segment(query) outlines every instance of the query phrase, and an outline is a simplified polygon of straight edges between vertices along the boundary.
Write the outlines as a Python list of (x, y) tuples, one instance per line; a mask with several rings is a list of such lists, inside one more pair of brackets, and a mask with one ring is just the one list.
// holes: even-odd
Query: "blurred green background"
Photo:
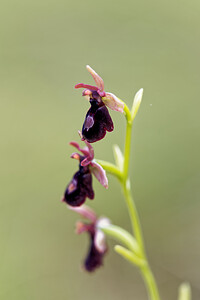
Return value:
[[(0, 221), (0, 300), (44, 300), (65, 299), (78, 300), (101, 299), (110, 300), (133, 299), (140, 300), (147, 299), (146, 291), (138, 270), (133, 268), (113, 251), (113, 242), (109, 240), (110, 248), (103, 267), (91, 275), (81, 271), (80, 266), (87, 250), (88, 241), (86, 235), (78, 236), (74, 235), (74, 227), (78, 216), (68, 210), (60, 200), (66, 186), (77, 168), (77, 162), (69, 159), (72, 149), (67, 142), (79, 139), (77, 132), (81, 127), (89, 105), (73, 87), (78, 82), (94, 84), (84, 65), (89, 64), (104, 78), (106, 90), (114, 93), (131, 105), (135, 93), (139, 88), (144, 87), (143, 101), (134, 125), (131, 167), (131, 179), (144, 233), (148, 255), (158, 283), (162, 298), (166, 300), (177, 299), (178, 286), (184, 279), (191, 283), (194, 300), (200, 299), (200, 185), (199, 156), (200, 150), (199, 131), (200, 125), (199, 76), (200, 64), (199, 55), (200, 51), (199, 28), (200, 3), (196, 0), (146, 1), (133, 0), (115, 1), (30, 0), (2, 0), (0, 6), (0, 87), (1, 175)], [(117, 181), (109, 176), (109, 191), (104, 190), (94, 179), (95, 201), (86, 201), (101, 215), (107, 215), (113, 222), (130, 230), (128, 216)], [(115, 126), (115, 132), (107, 134), (104, 140), (94, 145), (96, 157), (113, 161), (112, 144), (117, 143), (123, 148), (125, 128), (124, 117), (119, 113), (111, 112)]]

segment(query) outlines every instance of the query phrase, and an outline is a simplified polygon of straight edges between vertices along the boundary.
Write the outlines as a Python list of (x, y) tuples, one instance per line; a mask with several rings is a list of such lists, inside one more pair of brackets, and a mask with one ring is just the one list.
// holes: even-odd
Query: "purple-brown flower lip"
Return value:
[(98, 141), (102, 139), (103, 139), (106, 134), (106, 131), (110, 132), (113, 131), (114, 127), (113, 123), (107, 108), (103, 102), (102, 99), (97, 92), (98, 91), (93, 91), (91, 95), (90, 102), (91, 106), (86, 115), (84, 123), (82, 129), (82, 134), (84, 139), (91, 143)]
[(86, 147), (81, 148), (77, 142), (71, 142), (70, 144), (78, 150), (81, 154), (74, 152), (70, 157), (79, 160), (79, 169), (74, 175), (72, 179), (68, 185), (65, 191), (62, 201), (66, 202), (67, 204), (75, 207), (81, 205), (85, 202), (86, 198), (94, 199), (94, 193), (92, 185), (92, 173), (96, 177), (101, 184), (106, 188), (108, 188), (108, 182), (105, 171), (99, 164), (95, 162), (94, 157), (94, 151), (92, 146), (85, 140)]
[(89, 234), (90, 241), (89, 250), (87, 254), (86, 258), (84, 262), (84, 269), (89, 272), (93, 272), (94, 271), (103, 264), (103, 260), (104, 256), (108, 250), (104, 233), (100, 230), (98, 228), (98, 223), (101, 222), (105, 222), (110, 223), (110, 221), (106, 218), (98, 218), (94, 211), (85, 205), (80, 206), (82, 207), (68, 207), (72, 210), (76, 212), (88, 221), (90, 221), (86, 223), (81, 221), (77, 222), (76, 227), (76, 233), (79, 234), (86, 232)]

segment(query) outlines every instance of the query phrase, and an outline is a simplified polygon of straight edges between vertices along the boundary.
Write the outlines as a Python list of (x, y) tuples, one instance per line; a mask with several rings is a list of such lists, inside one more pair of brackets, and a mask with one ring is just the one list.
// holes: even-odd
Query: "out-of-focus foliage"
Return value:
[[(199, 156), (200, 150), (199, 131), (200, 127), (199, 74), (200, 64), (199, 55), (200, 51), (199, 28), (200, 1), (131, 1), (103, 1), (23, 0), (2, 0), (0, 7), (0, 116), (1, 147), (0, 244), (0, 298), (6, 300), (65, 299), (78, 300), (147, 299), (145, 288), (139, 274), (112, 250), (113, 242), (110, 242), (110, 250), (105, 260), (105, 266), (91, 276), (81, 271), (80, 264), (87, 250), (87, 236), (75, 236), (74, 231), (75, 215), (59, 202), (66, 186), (77, 169), (77, 162), (69, 159), (72, 150), (68, 144), (70, 140), (79, 140), (77, 132), (81, 128), (89, 104), (73, 86), (79, 82), (94, 83), (84, 66), (89, 63), (104, 79), (106, 91), (112, 92), (132, 106), (134, 93), (140, 88), (144, 88), (143, 100), (134, 125), (134, 139), (132, 150), (131, 171), (134, 194), (141, 218), (148, 253), (163, 299), (177, 299), (179, 284), (184, 280), (190, 281), (194, 300), (200, 298), (200, 217), (200, 185)], [(104, 190), (94, 179), (95, 201), (86, 201), (100, 214), (107, 215), (114, 223), (130, 229), (128, 218), (117, 181), (109, 177), (109, 191)], [(107, 134), (104, 140), (94, 145), (96, 157), (113, 161), (112, 145), (116, 143), (123, 147), (124, 125), (123, 115), (111, 111), (116, 131)]]

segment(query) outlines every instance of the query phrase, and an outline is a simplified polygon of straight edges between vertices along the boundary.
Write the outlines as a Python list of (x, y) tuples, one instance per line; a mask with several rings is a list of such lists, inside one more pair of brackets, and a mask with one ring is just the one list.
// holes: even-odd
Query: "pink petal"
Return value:
[(72, 153), (70, 157), (74, 159), (80, 160), (80, 154), (76, 153)]
[(93, 78), (96, 84), (96, 85), (100, 91), (101, 92), (105, 91), (104, 90), (104, 83), (102, 78), (88, 65), (86, 67), (88, 71), (89, 71)]
[(78, 150), (83, 152), (81, 153), (83, 153), (84, 150), (85, 154), (88, 158), (88, 159), (93, 160), (94, 156), (94, 150), (91, 144), (85, 140), (83, 139), (81, 131), (78, 131), (78, 133), (80, 137), (85, 143), (86, 147), (83, 149)]
[(93, 161), (90, 164), (91, 168), (91, 171), (92, 173), (103, 186), (107, 189), (108, 187), (108, 181), (105, 170), (97, 163)]
[(107, 93), (106, 91), (106, 96), (102, 98), (102, 100), (106, 106), (107, 106), (111, 109), (115, 111), (117, 111), (123, 113), (124, 109), (124, 103), (118, 98), (113, 94), (111, 93)]
[(88, 89), (84, 89), (82, 93), (83, 96), (91, 96), (92, 95), (92, 91)]
[(79, 144), (76, 142), (73, 141), (69, 143), (71, 146), (75, 147), (78, 151), (82, 152), (84, 156), (88, 156), (89, 154), (89, 153), (88, 149), (84, 149), (80, 148)]
[(77, 84), (75, 86), (76, 89), (81, 88), (90, 89), (88, 90), (97, 91), (98, 89), (98, 87), (94, 86), (81, 83)]
[(84, 141), (88, 149), (89, 155), (90, 160), (93, 160), (94, 156), (94, 150), (91, 144), (85, 140)]
[(95, 213), (92, 209), (85, 205), (80, 206), (78, 207), (74, 207), (67, 205), (68, 208), (73, 211), (77, 213), (82, 216), (82, 217), (91, 221), (93, 222), (91, 223), (95, 223), (97, 219), (97, 215)]
[(106, 97), (106, 92), (105, 91), (101, 92), (102, 91), (98, 90), (97, 91), (101, 98), (102, 97)]
[(80, 234), (84, 232), (87, 232), (88, 231), (88, 227), (86, 223), (85, 225), (83, 222), (78, 221), (76, 224), (76, 234)]
[(80, 147), (78, 143), (73, 141), (69, 143), (70, 145), (74, 147), (78, 150), (80, 151)]
[(89, 102), (92, 95), (92, 91), (88, 89), (84, 89), (82, 93), (82, 97), (83, 95)]
[(81, 166), (86, 166), (90, 164), (91, 162), (91, 160), (87, 157), (81, 162)]
[(97, 230), (95, 234), (94, 241), (94, 242), (96, 249), (99, 249), (97, 250), (101, 253), (105, 253), (107, 250), (106, 238), (104, 233), (102, 231), (98, 230)]
[(95, 246), (99, 251), (101, 253), (105, 253), (107, 250), (106, 237), (104, 233), (99, 229), (98, 228), (99, 225), (109, 226), (107, 225), (111, 224), (109, 219), (104, 217), (102, 217), (98, 219), (96, 223), (96, 231), (94, 239)]

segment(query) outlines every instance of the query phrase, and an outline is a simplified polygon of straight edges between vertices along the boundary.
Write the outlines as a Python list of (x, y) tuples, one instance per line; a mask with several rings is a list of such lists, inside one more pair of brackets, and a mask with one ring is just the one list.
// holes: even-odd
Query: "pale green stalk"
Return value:
[(125, 143), (124, 156), (124, 163), (123, 172), (122, 179), (123, 177), (122, 186), (126, 202), (130, 216), (131, 221), (133, 230), (135, 233), (136, 238), (140, 246), (141, 250), (141, 251), (144, 255), (144, 245), (140, 222), (136, 207), (132, 197), (131, 190), (130, 181), (128, 177), (129, 166), (130, 162), (130, 154), (131, 142), (132, 126), (132, 122), (130, 112), (127, 106), (125, 105), (124, 109), (127, 122), (126, 133)]
[[(141, 252), (143, 260), (147, 261), (146, 254), (145, 254), (143, 238), (139, 217), (137, 211), (131, 192), (130, 182), (128, 178), (128, 174), (130, 161), (131, 136), (132, 130), (132, 124), (133, 120), (131, 119), (131, 115), (129, 110), (126, 104), (124, 110), (127, 122), (126, 133), (125, 145), (124, 154), (124, 163), (123, 174), (122, 178), (123, 178), (122, 184), (126, 202), (130, 216), (134, 234), (135, 232), (135, 237), (140, 247)], [(144, 267), (140, 267), (141, 273), (146, 284), (146, 285), (150, 299), (154, 300), (158, 300), (160, 299), (156, 283), (152, 272), (148, 263)]]
[(156, 300), (160, 300), (159, 292), (157, 286), (154, 276), (148, 263), (144, 266), (140, 267), (141, 274), (145, 283), (148, 292), (149, 298), (149, 299)]

